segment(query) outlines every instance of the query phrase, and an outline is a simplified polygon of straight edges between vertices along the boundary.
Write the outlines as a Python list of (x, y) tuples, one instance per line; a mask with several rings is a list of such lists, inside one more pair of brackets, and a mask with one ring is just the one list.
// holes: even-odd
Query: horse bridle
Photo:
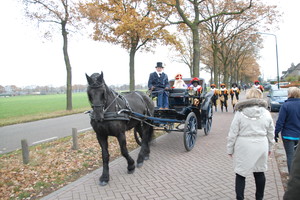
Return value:
[[(106, 100), (104, 103), (97, 105), (91, 104), (91, 106), (93, 109), (99, 107), (100, 107), (100, 108), (103, 112), (104, 115), (107, 111), (118, 98), (120, 97), (121, 100), (125, 101), (125, 106), (131, 110), (131, 109), (128, 102), (123, 96), (116, 92), (116, 94), (112, 91), (110, 90), (113, 94), (115, 97), (107, 107), (105, 109)], [(103, 83), (101, 84), (97, 83), (93, 83), (95, 84), (88, 86), (91, 88), (96, 89), (101, 87), (102, 85), (103, 87)]]

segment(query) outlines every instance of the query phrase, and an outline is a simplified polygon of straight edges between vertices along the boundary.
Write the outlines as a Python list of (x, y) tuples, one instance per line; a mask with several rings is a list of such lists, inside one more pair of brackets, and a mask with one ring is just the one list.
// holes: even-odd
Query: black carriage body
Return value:
[[(165, 110), (161, 110), (155, 109), (154, 116), (159, 118), (170, 119), (182, 120), (184, 121), (191, 112), (195, 113), (197, 119), (198, 129), (202, 129), (205, 124), (206, 120), (209, 116), (208, 115), (210, 111), (211, 103), (212, 93), (208, 92), (207, 91), (205, 80), (203, 78), (199, 78), (200, 84), (202, 87), (202, 91), (201, 95), (197, 96), (192, 96), (189, 94), (187, 89), (183, 89), (175, 88), (169, 90), (169, 108), (171, 109)], [(200, 101), (199, 106), (194, 106), (192, 101), (197, 97)], [(191, 78), (183, 78), (186, 85), (190, 85)], [(174, 78), (169, 81), (171, 88), (174, 84)]]
[[(204, 79), (200, 77), (200, 83), (202, 87), (202, 93), (198, 95), (189, 93), (189, 89), (181, 89), (175, 88), (169, 90), (169, 109), (154, 109), (154, 117), (146, 117), (140, 114), (136, 113), (135, 114), (136, 117), (141, 118), (145, 117), (146, 119), (151, 121), (150, 123), (154, 126), (164, 130), (168, 132), (175, 131), (183, 131), (184, 145), (187, 151), (192, 150), (196, 142), (197, 134), (197, 129), (204, 129), (205, 136), (206, 134), (207, 136), (211, 129), (212, 119), (212, 103), (211, 99), (213, 95), (213, 92), (207, 92), (206, 85)], [(142, 135), (138, 135), (137, 131), (134, 131), (135, 138), (137, 142), (141, 145), (140, 139)], [(192, 78), (184, 78), (185, 82), (188, 86)], [(174, 80), (170, 80), (170, 86), (172, 87), (174, 83)], [(195, 105), (195, 99), (198, 102)], [(184, 124), (184, 127), (180, 126)]]

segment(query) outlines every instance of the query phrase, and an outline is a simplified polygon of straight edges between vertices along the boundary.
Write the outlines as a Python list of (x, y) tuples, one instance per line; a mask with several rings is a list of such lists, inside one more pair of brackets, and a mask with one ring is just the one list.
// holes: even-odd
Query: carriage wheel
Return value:
[(210, 103), (208, 107), (208, 108), (205, 119), (204, 127), (204, 131), (205, 135), (208, 135), (210, 133), (212, 125), (212, 117), (213, 113), (212, 108), (212, 104)]
[(184, 145), (187, 151), (190, 151), (194, 146), (196, 141), (197, 135), (197, 118), (194, 112), (190, 112), (187, 117), (185, 122), (184, 133)]
[(141, 146), (142, 142), (142, 136), (136, 129), (135, 127), (134, 130), (134, 137), (137, 143), (137, 144)]

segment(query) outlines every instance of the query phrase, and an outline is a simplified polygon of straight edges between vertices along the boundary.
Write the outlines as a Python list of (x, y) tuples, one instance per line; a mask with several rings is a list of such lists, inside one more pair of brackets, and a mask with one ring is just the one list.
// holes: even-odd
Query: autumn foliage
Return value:
[[(4, 154), (0, 156), (0, 199), (38, 199), (62, 187), (84, 175), (102, 166), (101, 151), (94, 132), (88, 132), (79, 136), (79, 150), (72, 150), (72, 138), (67, 138), (35, 146), (30, 149), (30, 163), (26, 165), (23, 164), (22, 159), (22, 155), (20, 151), (13, 152), (8, 154)], [(112, 159), (121, 155), (119, 150), (119, 146), (116, 138), (109, 138), (109, 151)], [(134, 139), (132, 132), (128, 132), (126, 136), (127, 138), (127, 146), (129, 150), (136, 148), (137, 144)]]

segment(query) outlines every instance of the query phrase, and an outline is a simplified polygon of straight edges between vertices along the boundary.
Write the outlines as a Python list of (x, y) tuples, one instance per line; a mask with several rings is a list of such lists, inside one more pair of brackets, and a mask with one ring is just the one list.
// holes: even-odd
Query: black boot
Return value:
[(215, 107), (215, 111), (217, 112), (217, 107)]
[(228, 112), (227, 106), (226, 108), (226, 112)]

